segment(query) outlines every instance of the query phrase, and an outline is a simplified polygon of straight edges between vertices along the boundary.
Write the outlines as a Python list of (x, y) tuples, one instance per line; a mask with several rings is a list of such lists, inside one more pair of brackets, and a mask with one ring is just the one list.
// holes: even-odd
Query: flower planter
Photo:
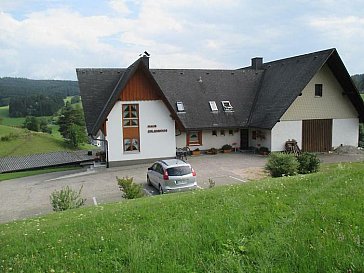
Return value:
[(195, 156), (197, 156), (201, 154), (201, 151), (192, 151), (192, 155)]
[(226, 149), (228, 150), (223, 150), (223, 153), (231, 153), (232, 151), (232, 149)]

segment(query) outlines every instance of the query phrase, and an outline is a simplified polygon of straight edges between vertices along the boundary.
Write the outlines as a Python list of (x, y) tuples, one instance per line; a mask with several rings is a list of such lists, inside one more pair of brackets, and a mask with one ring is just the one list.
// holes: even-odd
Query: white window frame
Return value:
[(225, 112), (229, 112), (233, 111), (233, 108), (230, 102), (231, 101), (221, 101), (223, 108)]
[(209, 101), (210, 108), (212, 112), (217, 112), (218, 110), (218, 109), (217, 105), (215, 101)]
[(185, 112), (185, 110), (184, 105), (182, 101), (178, 101), (176, 102), (177, 112)]

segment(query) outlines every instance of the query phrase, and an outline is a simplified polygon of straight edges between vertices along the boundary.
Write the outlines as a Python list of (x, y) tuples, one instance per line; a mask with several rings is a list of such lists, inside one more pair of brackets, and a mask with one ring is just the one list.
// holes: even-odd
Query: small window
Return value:
[(202, 132), (200, 131), (192, 131), (187, 133), (187, 146), (195, 146), (202, 145)]
[(217, 131), (216, 130), (212, 130), (212, 135), (217, 136)]
[(124, 139), (124, 151), (139, 151), (139, 140), (135, 138), (130, 139), (128, 138), (126, 139)]
[(220, 133), (220, 135), (225, 136), (225, 130), (221, 130)]
[(252, 131), (252, 139), (255, 140), (256, 140), (257, 136), (257, 132), (256, 131)]
[(183, 102), (179, 101), (177, 103), (176, 101), (177, 111), (180, 112), (185, 112), (185, 108), (184, 107)]
[(138, 105), (134, 104), (127, 104), (123, 105), (123, 127), (138, 127)]
[(321, 84), (315, 84), (315, 97), (322, 97), (322, 95), (323, 85)]
[(209, 101), (209, 106), (210, 104), (211, 111), (216, 112), (218, 111), (218, 109), (215, 101)]
[(231, 105), (230, 101), (222, 101), (222, 105), (225, 112), (231, 112), (233, 111), (233, 107)]
[(229, 131), (229, 135), (234, 135), (234, 130), (230, 129)]

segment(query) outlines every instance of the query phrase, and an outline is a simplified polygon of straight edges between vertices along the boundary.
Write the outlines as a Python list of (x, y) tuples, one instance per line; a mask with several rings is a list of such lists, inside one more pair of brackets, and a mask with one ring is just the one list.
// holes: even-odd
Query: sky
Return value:
[(337, 49), (350, 75), (364, 73), (364, 6), (362, 0), (343, 1), (339, 0), (289, 0), (275, 1), (253, 0), (98, 0), (0, 0), (0, 77), (22, 77), (36, 79), (53, 79), (76, 80), (75, 68), (126, 67), (132, 63), (145, 51), (150, 53), (150, 68), (181, 68), (232, 69), (249, 66), (252, 57), (263, 57), (265, 62), (331, 48)]

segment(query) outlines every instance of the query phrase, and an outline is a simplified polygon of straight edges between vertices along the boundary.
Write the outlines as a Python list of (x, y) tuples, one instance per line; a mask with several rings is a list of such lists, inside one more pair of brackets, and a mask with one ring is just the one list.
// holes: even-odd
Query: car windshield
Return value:
[(168, 168), (167, 171), (169, 176), (179, 176), (186, 175), (191, 173), (191, 167), (187, 166), (178, 166), (180, 167), (176, 167)]

